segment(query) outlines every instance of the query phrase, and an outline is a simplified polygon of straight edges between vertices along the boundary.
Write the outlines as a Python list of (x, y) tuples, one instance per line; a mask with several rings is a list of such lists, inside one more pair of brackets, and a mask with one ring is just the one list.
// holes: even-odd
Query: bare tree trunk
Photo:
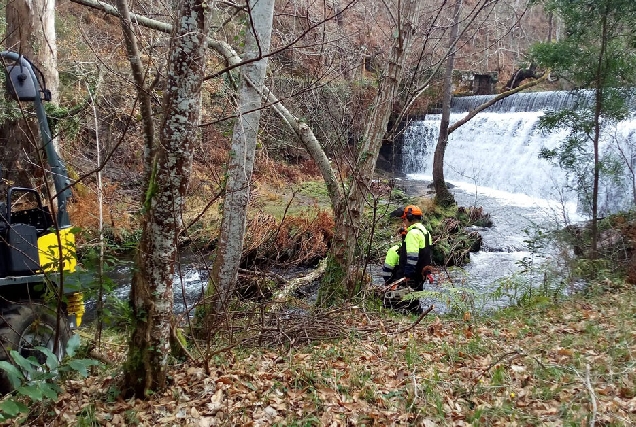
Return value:
[(348, 194), (333, 206), (336, 227), (329, 256), (326, 274), (321, 284), (318, 303), (322, 305), (329, 305), (343, 298), (349, 298), (356, 294), (360, 287), (360, 276), (354, 271), (356, 256), (356, 249), (365, 199), (368, 192), (383, 138), (387, 132), (387, 125), (398, 95), (399, 86), (402, 80), (404, 61), (410, 49), (411, 41), (419, 16), (422, 2), (418, 0), (406, 0), (399, 3), (400, 9), (396, 15), (399, 19), (396, 25), (397, 36), (394, 40), (388, 66), (379, 83), (378, 92), (368, 114), (369, 119), (365, 128), (354, 171)]
[(602, 19), (602, 32), (601, 43), (596, 73), (595, 86), (594, 134), (593, 142), (594, 160), (593, 195), (592, 196), (592, 239), (591, 258), (595, 260), (598, 256), (598, 203), (600, 170), (600, 152), (599, 143), (601, 135), (601, 115), (603, 108), (603, 62), (606, 61), (607, 37), (607, 18), (608, 12), (606, 9)]
[(146, 397), (150, 391), (165, 390), (167, 362), (170, 351), (171, 323), (173, 315), (173, 281), (177, 251), (177, 238), (182, 226), (181, 214), (192, 165), (192, 155), (200, 117), (199, 98), (205, 70), (206, 39), (208, 31), (208, 3), (201, 0), (183, 0), (171, 40), (167, 84), (163, 104), (164, 117), (160, 129), (160, 141), (147, 190), (142, 221), (142, 236), (136, 255), (136, 267), (132, 282), (130, 299), (134, 317), (134, 328), (130, 337), (128, 356), (124, 369), (126, 393)]
[(273, 18), (274, 0), (250, 0), (248, 5), (252, 26), (246, 35), (246, 50), (243, 60), (261, 59), (249, 63), (241, 67), (242, 76), (239, 93), (238, 118), (234, 127), (228, 167), (228, 176), (225, 193), (222, 224), (210, 279), (211, 291), (215, 293), (213, 312), (218, 314), (223, 312), (235, 288), (244, 240), (247, 213), (261, 111), (262, 100), (261, 95), (263, 88), (268, 59), (262, 56), (269, 53)]
[(151, 177), (155, 146), (156, 137), (151, 104), (151, 97), (146, 86), (145, 80), (145, 76), (137, 44), (137, 40), (132, 27), (132, 22), (128, 6), (127, 0), (116, 0), (117, 8), (118, 8), (128, 55), (139, 101), (144, 131), (144, 152), (143, 156), (144, 174), (142, 182), (147, 186)]
[[(19, 53), (27, 58), (43, 73), (47, 89), (51, 91), (53, 104), (57, 104), (59, 79), (57, 67), (57, 52), (55, 30), (55, 0), (17, 0), (6, 3), (6, 48)], [(35, 187), (39, 184), (37, 178), (42, 176), (40, 165), (43, 155), (37, 155), (41, 145), (38, 135), (38, 122), (32, 121), (17, 120), (3, 123), (0, 127), (0, 156), (3, 160), (3, 166), (2, 177), (16, 185)], [(5, 189), (4, 180), (0, 182), (0, 189)]]
[(433, 161), (433, 184), (435, 188), (436, 196), (436, 203), (442, 206), (448, 206), (456, 204), (455, 199), (448, 189), (444, 177), (444, 161), (445, 151), (448, 143), (450, 112), (450, 107), (452, 92), (452, 75), (454, 67), (455, 47), (457, 41), (459, 22), (459, 16), (462, 0), (456, 0), (453, 21), (449, 42), (449, 54), (447, 60), (447, 65), (444, 78), (444, 83), (442, 105), (442, 114), (439, 134)]

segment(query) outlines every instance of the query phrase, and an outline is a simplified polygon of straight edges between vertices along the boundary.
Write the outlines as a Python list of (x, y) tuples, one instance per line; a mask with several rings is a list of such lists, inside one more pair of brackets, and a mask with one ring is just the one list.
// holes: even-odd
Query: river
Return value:
[[(423, 301), (423, 305), (434, 304), (436, 313), (445, 313), (450, 310), (448, 302), (455, 300), (457, 307), (463, 308), (480, 313), (500, 308), (515, 303), (520, 294), (529, 287), (535, 288), (543, 285), (543, 275), (540, 266), (552, 260), (557, 254), (548, 252), (534, 253), (529, 250), (527, 241), (535, 230), (549, 230), (567, 223), (583, 220), (576, 212), (576, 207), (574, 203), (564, 205), (557, 202), (516, 193), (496, 190), (459, 181), (448, 181), (458, 206), (471, 207), (482, 207), (485, 213), (489, 214), (493, 222), (493, 227), (474, 227), (475, 231), (479, 232), (483, 239), (481, 251), (471, 254), (471, 262), (465, 266), (453, 268), (440, 272), (438, 285), (434, 287), (428, 286), (427, 290), (440, 293), (439, 298), (430, 298)], [(421, 174), (409, 174), (406, 179), (398, 183), (408, 195), (433, 197), (432, 190), (428, 189), (433, 177)], [(495, 292), (502, 283), (515, 284), (504, 295), (494, 296)], [(520, 274), (527, 265), (533, 265), (529, 273)]]

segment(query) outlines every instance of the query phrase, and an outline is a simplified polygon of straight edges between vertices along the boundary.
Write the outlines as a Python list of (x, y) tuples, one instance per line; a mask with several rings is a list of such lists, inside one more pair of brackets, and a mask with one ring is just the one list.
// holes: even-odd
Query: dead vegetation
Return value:
[(466, 316), (462, 319), (443, 319), (428, 315), (416, 326), (410, 318), (395, 318), (357, 306), (326, 312), (296, 311), (254, 316), (251, 326), (241, 329), (240, 342), (217, 353), (225, 344), (217, 340), (205, 359), (192, 348), (193, 360), (171, 364), (171, 390), (143, 401), (119, 399), (119, 366), (125, 347), (105, 343), (100, 352), (113, 363), (85, 380), (67, 379), (62, 383), (63, 392), (56, 402), (32, 405), (25, 421), (26, 425), (71, 426), (186, 426), (191, 427), (249, 425), (334, 425), (421, 425), (425, 426), (596, 425), (628, 426), (636, 424), (636, 374), (634, 370), (636, 296), (633, 289), (610, 284), (611, 289), (595, 288), (600, 292), (557, 305), (508, 312), (494, 319)]

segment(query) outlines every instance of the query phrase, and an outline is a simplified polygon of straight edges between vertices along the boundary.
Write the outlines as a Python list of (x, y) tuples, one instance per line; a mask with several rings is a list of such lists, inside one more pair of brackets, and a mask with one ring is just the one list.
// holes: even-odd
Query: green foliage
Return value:
[[(543, 148), (540, 153), (539, 157), (547, 160), (564, 170), (570, 179), (568, 187), (577, 193), (581, 206), (587, 207), (586, 213), (591, 214), (591, 210), (593, 191), (594, 169), (598, 165), (601, 180), (610, 183), (619, 188), (623, 185), (621, 178), (624, 172), (624, 165), (618, 157), (609, 150), (599, 157), (598, 163), (595, 163), (594, 149), (589, 142), (594, 140), (595, 125), (596, 121), (593, 110), (584, 104), (585, 94), (578, 93), (581, 99), (581, 107), (574, 110), (566, 110), (555, 112), (548, 112), (540, 119), (539, 128), (547, 133), (553, 132), (561, 129), (568, 129), (569, 133), (561, 142), (559, 146), (553, 149)], [(625, 99), (619, 96), (613, 97), (608, 95), (602, 123), (602, 128), (608, 130), (625, 117), (626, 109)], [(609, 89), (606, 94), (618, 92)], [(622, 102), (616, 101), (622, 99)]]
[(548, 66), (559, 75), (582, 87), (591, 86), (600, 76), (605, 87), (623, 87), (633, 83), (635, 59), (633, 53), (634, 47), (633, 25), (636, 21), (636, 4), (630, 0), (603, 0), (593, 1), (589, 0), (573, 2), (569, 0), (547, 0), (543, 2), (548, 10), (554, 11), (562, 20), (565, 26), (565, 37), (556, 42), (539, 44), (533, 48), (533, 57), (543, 65)]
[(438, 301), (445, 304), (447, 313), (453, 316), (460, 316), (467, 312), (474, 312), (475, 308), (475, 298), (477, 294), (474, 290), (462, 287), (448, 286), (444, 286), (439, 290), (428, 290), (413, 292), (407, 295), (404, 299), (406, 300), (421, 299)]
[(300, 194), (308, 196), (316, 199), (320, 204), (324, 204), (329, 206), (330, 202), (329, 196), (326, 185), (322, 182), (312, 181), (306, 181), (301, 184)]
[(100, 425), (99, 421), (96, 416), (95, 411), (95, 404), (90, 404), (80, 410), (78, 414), (77, 423), (77, 427), (97, 427)]
[(36, 402), (55, 401), (61, 391), (57, 383), (60, 374), (67, 375), (78, 374), (84, 378), (88, 376), (88, 368), (92, 366), (100, 366), (99, 362), (95, 360), (74, 358), (80, 343), (79, 335), (74, 335), (69, 341), (66, 348), (66, 353), (68, 357), (61, 361), (47, 348), (39, 346), (34, 348), (47, 358), (44, 362), (40, 362), (32, 355), (26, 358), (14, 350), (9, 351), (13, 363), (6, 361), (0, 361), (0, 367), (14, 388), (14, 392), (3, 400), (0, 404), (0, 421), (5, 421), (14, 418), (20, 414), (28, 413), (30, 405)]
[(488, 295), (494, 301), (498, 301), (505, 300), (507, 305), (524, 306), (532, 306), (536, 304), (543, 304), (548, 303), (560, 296), (562, 288), (553, 289), (547, 282), (539, 282), (531, 276), (524, 274), (514, 274), (514, 275), (500, 279), (496, 283), (496, 289)]
[(119, 247), (113, 247), (107, 244), (102, 261), (103, 276), (99, 277), (97, 273), (99, 271), (100, 255), (100, 250), (96, 247), (86, 248), (82, 255), (81, 259), (82, 265), (86, 273), (77, 279), (80, 281), (85, 300), (98, 300), (100, 289), (104, 299), (103, 310), (101, 317), (103, 324), (118, 330), (126, 330), (132, 324), (132, 310), (127, 299), (123, 299), (116, 296), (113, 291), (119, 286), (107, 273), (112, 271), (123, 263), (122, 256), (119, 252)]
[(49, 103), (44, 104), (46, 112), (49, 127), (52, 135), (56, 135), (62, 133), (68, 138), (75, 139), (79, 133), (82, 124), (80, 115), (77, 114), (78, 110), (75, 108), (70, 108), (56, 105)]
[(556, 112), (549, 112), (541, 118), (540, 128), (547, 132), (563, 129), (570, 131), (557, 149), (543, 149), (541, 156), (564, 169), (570, 179), (570, 187), (576, 191), (582, 204), (592, 216), (596, 216), (593, 197), (597, 197), (595, 179), (596, 170), (603, 180), (603, 176), (617, 183), (622, 172), (614, 156), (600, 156), (601, 133), (626, 117), (628, 113), (627, 100), (634, 95), (631, 89), (636, 81), (636, 47), (634, 43), (633, 29), (636, 22), (636, 3), (631, 0), (605, 0), (593, 1), (545, 0), (546, 8), (556, 13), (564, 21), (566, 37), (556, 42), (543, 43), (534, 47), (532, 53), (535, 62), (572, 83), (579, 88), (591, 88), (595, 91), (591, 98), (576, 91), (577, 103), (572, 109)]

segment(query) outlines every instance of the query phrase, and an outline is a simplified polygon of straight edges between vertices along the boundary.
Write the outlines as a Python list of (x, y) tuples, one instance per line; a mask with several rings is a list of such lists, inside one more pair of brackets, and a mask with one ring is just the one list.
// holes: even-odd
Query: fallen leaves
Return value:
[[(628, 295), (606, 295), (593, 302), (586, 301), (584, 310), (577, 310), (577, 301), (545, 311), (482, 322), (470, 315), (456, 320), (436, 318), (421, 323), (404, 334), (394, 334), (409, 324), (407, 319), (397, 320), (354, 310), (346, 323), (354, 331), (359, 317), (365, 318), (354, 337), (281, 349), (251, 347), (235, 348), (227, 363), (218, 358), (208, 377), (200, 362), (174, 366), (171, 373), (173, 383), (170, 389), (145, 401), (137, 399), (122, 400), (118, 392), (119, 380), (117, 376), (90, 377), (83, 381), (65, 381), (63, 391), (52, 409), (33, 407), (31, 425), (70, 426), (80, 425), (121, 426), (263, 426), (294, 424), (330, 426), (375, 425), (469, 426), (476, 424), (497, 426), (582, 424), (589, 417), (592, 406), (587, 381), (594, 391), (598, 424), (626, 425), (636, 424), (635, 321), (633, 314), (635, 297), (633, 292)], [(591, 368), (587, 380), (585, 368), (589, 364)]]

